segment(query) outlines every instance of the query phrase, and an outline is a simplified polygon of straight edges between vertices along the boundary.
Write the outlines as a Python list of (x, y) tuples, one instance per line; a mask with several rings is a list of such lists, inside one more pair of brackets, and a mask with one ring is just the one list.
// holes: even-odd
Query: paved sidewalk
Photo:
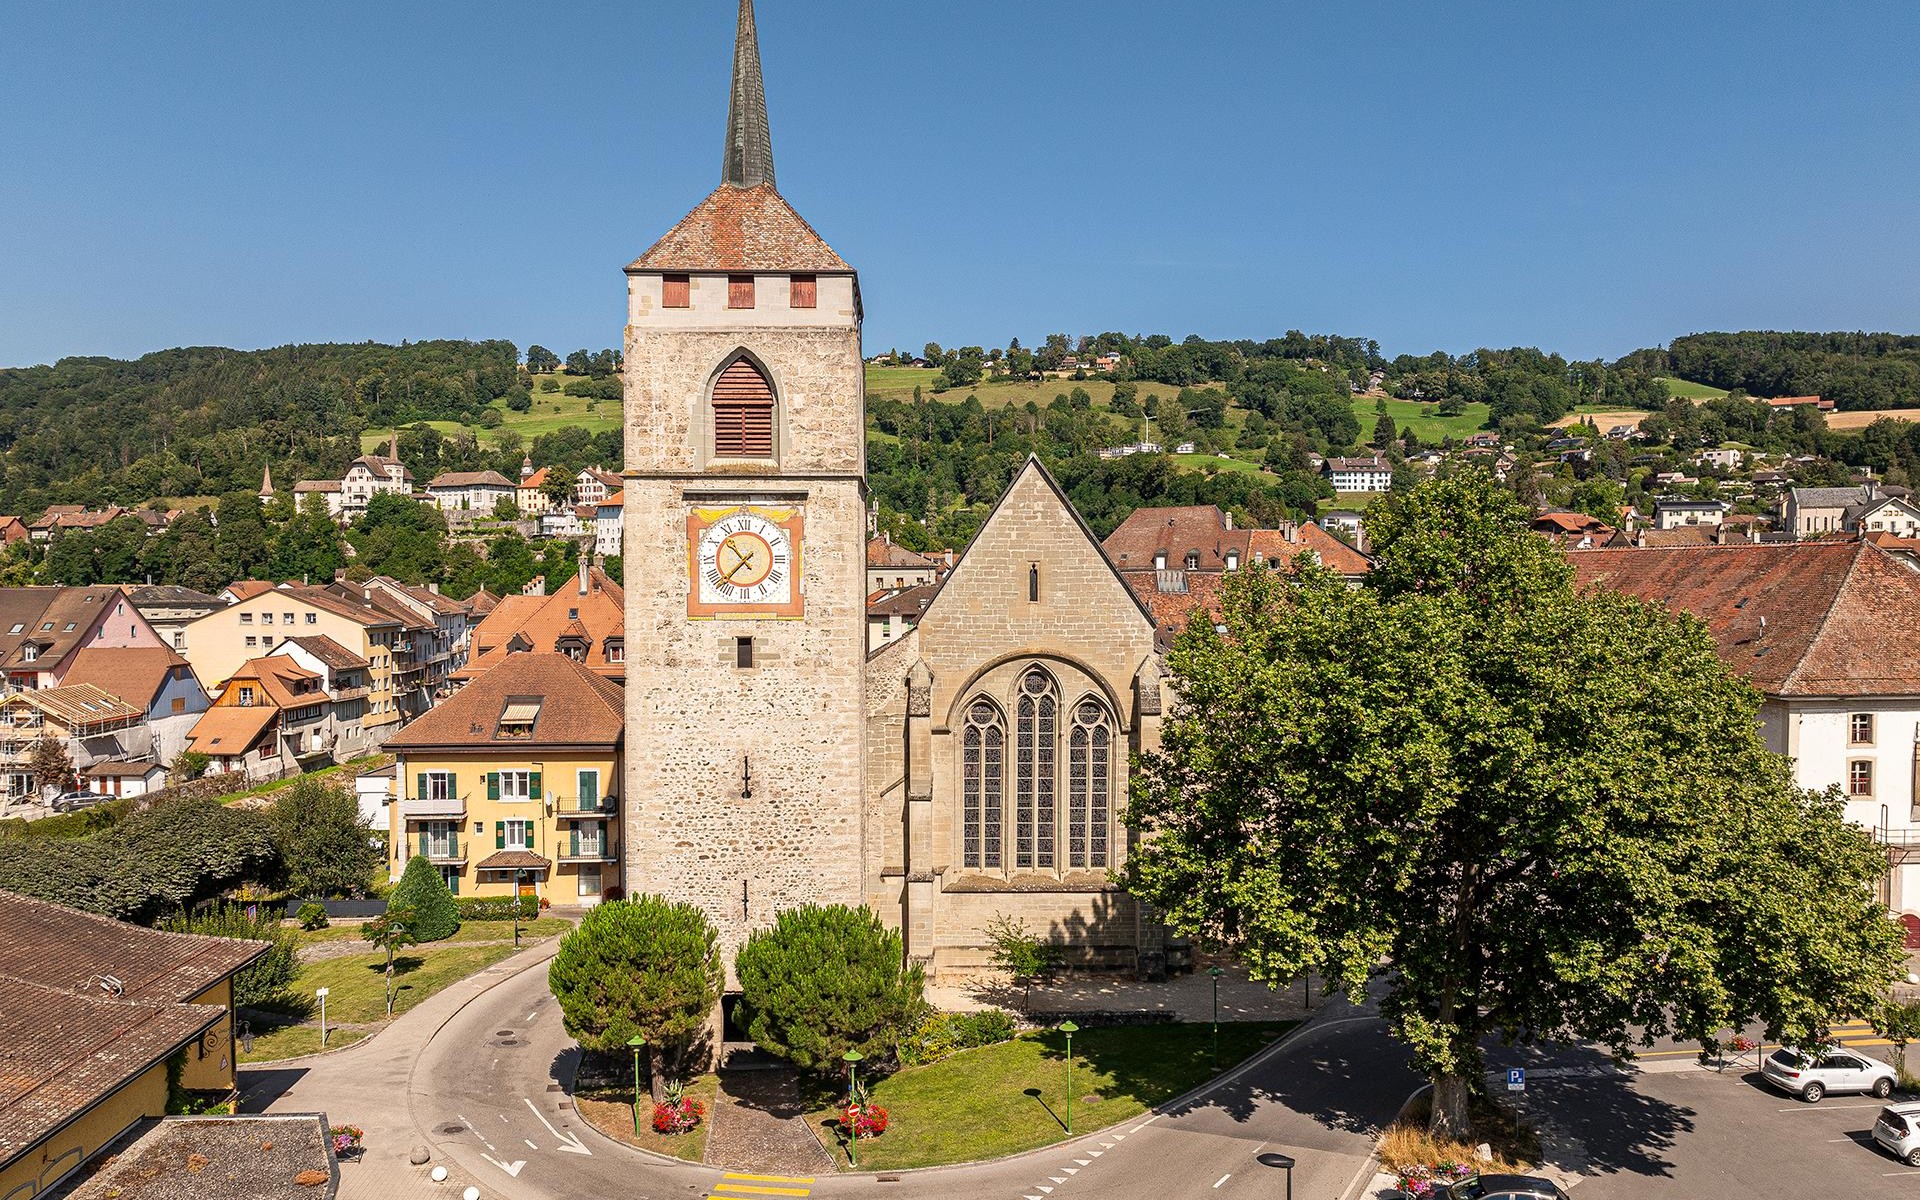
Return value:
[(725, 1071), (720, 1074), (721, 1089), (712, 1117), (704, 1161), (730, 1170), (806, 1176), (832, 1173), (836, 1166), (810, 1129), (795, 1072), (784, 1069)]
[(440, 991), (386, 1026), (376, 1037), (339, 1051), (240, 1069), (240, 1110), (246, 1112), (325, 1112), (331, 1123), (358, 1125), (367, 1132), (361, 1159), (342, 1163), (340, 1200), (386, 1200), (418, 1196), (456, 1196), (473, 1180), (449, 1162), (449, 1180), (436, 1186), (428, 1175), (434, 1165), (414, 1166), (408, 1160), (412, 1149), (426, 1143), (412, 1111), (410, 1082), (421, 1051), (462, 1007), (499, 983), (530, 969), (542, 969), (559, 948), (557, 937), (522, 951)]

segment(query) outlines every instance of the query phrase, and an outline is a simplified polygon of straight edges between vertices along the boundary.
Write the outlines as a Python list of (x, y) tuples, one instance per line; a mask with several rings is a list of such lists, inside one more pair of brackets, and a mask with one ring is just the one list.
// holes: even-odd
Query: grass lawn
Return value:
[(1221, 458), (1211, 454), (1193, 453), (1195, 454), (1175, 454), (1170, 456), (1184, 468), (1205, 473), (1211, 468), (1218, 471), (1227, 472), (1260, 473), (1263, 469), (1260, 464), (1237, 458)]
[[(1483, 403), (1468, 403), (1461, 416), (1445, 417), (1437, 415), (1437, 402), (1412, 401), (1388, 398), (1385, 402), (1387, 413), (1400, 431), (1410, 427), (1423, 442), (1438, 443), (1450, 435), (1460, 441), (1485, 427), (1490, 415), (1490, 406)], [(1360, 423), (1362, 438), (1371, 442), (1373, 428), (1380, 415), (1376, 411), (1377, 396), (1355, 395), (1352, 399), (1353, 412)]]
[[(318, 1025), (292, 1024), (255, 1031), (251, 1051), (241, 1047), (238, 1057), (241, 1064), (263, 1062), (314, 1054), (321, 1050)], [(332, 1028), (330, 1011), (330, 1027), (326, 1049), (336, 1049), (353, 1044), (367, 1037), (373, 1031), (362, 1028)]]
[[(903, 1070), (872, 1087), (872, 1101), (888, 1110), (892, 1124), (884, 1135), (860, 1143), (860, 1167), (864, 1170), (904, 1169), (1000, 1157), (1064, 1140), (1066, 1065), (1063, 1035), (1052, 1032), (1027, 1035), (1007, 1043), (966, 1051), (929, 1066)], [(1139, 1115), (1214, 1076), (1210, 1027), (1204, 1024), (1087, 1030), (1074, 1038), (1074, 1127), (1077, 1135)], [(1293, 1023), (1222, 1023), (1218, 1066), (1222, 1071), (1278, 1039)], [(821, 1097), (809, 1120), (828, 1147), (837, 1146), (840, 1092)], [(844, 1147), (834, 1155), (845, 1166)]]
[(622, 1143), (691, 1162), (703, 1160), (718, 1088), (717, 1076), (709, 1074), (685, 1084), (685, 1092), (703, 1105), (708, 1117), (688, 1133), (677, 1135), (660, 1135), (650, 1128), (650, 1100), (642, 1106), (640, 1131), (636, 1137), (633, 1123), (632, 1094), (631, 1089), (602, 1089), (577, 1093), (575, 1097), (577, 1111), (601, 1132)]
[[(620, 427), (622, 406), (619, 400), (599, 400), (593, 409), (588, 409), (589, 398), (565, 395), (563, 391), (541, 392), (539, 382), (549, 376), (535, 376), (532, 408), (527, 413), (515, 413), (499, 402), (490, 406), (500, 412), (504, 423), (497, 429), (484, 429), (450, 421), (424, 422), (444, 434), (473, 433), (483, 445), (496, 446), (499, 430), (514, 429), (529, 443), (536, 437), (569, 426), (577, 426), (596, 433)], [(385, 446), (394, 430), (383, 429), (364, 432), (361, 440), (363, 451), (373, 451)], [(576, 376), (555, 375), (562, 387)]]
[[(240, 791), (218, 797), (218, 803), (227, 804), (247, 798), (268, 795), (287, 788), (302, 778), (327, 778), (343, 772), (356, 773), (382, 766), (391, 761), (391, 756), (377, 754), (356, 759), (308, 773), (268, 782)], [(339, 781), (351, 788), (351, 779)]]
[(1671, 396), (1693, 400), (1717, 399), (1728, 395), (1727, 391), (1706, 385), (1669, 377), (1656, 377), (1656, 381), (1664, 385)]

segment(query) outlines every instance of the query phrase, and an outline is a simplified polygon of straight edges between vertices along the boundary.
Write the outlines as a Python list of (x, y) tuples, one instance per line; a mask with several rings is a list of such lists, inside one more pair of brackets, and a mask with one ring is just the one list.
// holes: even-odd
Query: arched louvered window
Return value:
[(750, 359), (743, 356), (732, 361), (721, 373), (714, 385), (712, 399), (713, 431), (713, 455), (718, 458), (771, 458), (774, 454), (774, 419), (775, 397), (770, 381)]
[(1058, 702), (1051, 678), (1037, 666), (1023, 675), (1018, 689), (1016, 734), (1015, 789), (1015, 869), (1049, 869), (1055, 866), (1057, 717)]
[(1002, 829), (1004, 794), (1004, 753), (1005, 731), (998, 709), (990, 702), (981, 698), (970, 706), (963, 735), (962, 772), (962, 861), (965, 868), (998, 869), (1002, 866)]
[(1102, 868), (1108, 866), (1108, 839), (1113, 731), (1105, 706), (1090, 698), (1081, 701), (1075, 708), (1069, 742), (1067, 858), (1069, 869)]

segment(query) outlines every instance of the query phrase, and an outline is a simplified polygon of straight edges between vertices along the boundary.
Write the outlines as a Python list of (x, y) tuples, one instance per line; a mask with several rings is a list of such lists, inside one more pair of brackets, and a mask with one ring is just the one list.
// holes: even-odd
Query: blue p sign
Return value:
[(1524, 1091), (1526, 1083), (1526, 1071), (1522, 1068), (1509, 1068), (1506, 1073), (1508, 1091)]

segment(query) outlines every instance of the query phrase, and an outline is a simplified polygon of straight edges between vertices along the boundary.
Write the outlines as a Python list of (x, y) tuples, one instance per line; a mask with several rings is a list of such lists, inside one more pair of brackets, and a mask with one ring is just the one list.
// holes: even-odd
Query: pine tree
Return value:
[(762, 1048), (806, 1069), (832, 1069), (850, 1049), (870, 1059), (884, 1061), (894, 1056), (897, 1032), (910, 1024), (923, 1010), (924, 977), (920, 966), (906, 966), (900, 933), (885, 928), (869, 909), (811, 905), (780, 912), (773, 927), (753, 932), (735, 960), (751, 1037)]
[(439, 941), (451, 936), (459, 929), (458, 909), (440, 873), (424, 856), (416, 855), (409, 862), (389, 901), (389, 908), (412, 912), (412, 934), (421, 942)]

